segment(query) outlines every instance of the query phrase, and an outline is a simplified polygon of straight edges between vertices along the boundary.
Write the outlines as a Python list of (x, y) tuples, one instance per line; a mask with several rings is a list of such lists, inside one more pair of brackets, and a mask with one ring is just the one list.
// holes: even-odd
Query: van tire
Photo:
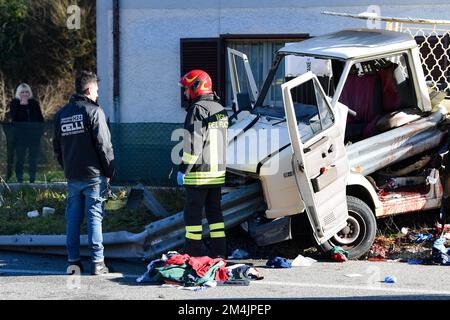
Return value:
[[(376, 219), (374, 214), (368, 205), (363, 201), (358, 198), (351, 196), (347, 196), (347, 202), (349, 213), (348, 226), (352, 231), (359, 228), (357, 237), (352, 242), (348, 243), (352, 238), (347, 239), (340, 233), (338, 233), (329, 240), (320, 246), (325, 253), (329, 252), (333, 247), (338, 246), (349, 252), (349, 259), (357, 259), (368, 253), (374, 241), (376, 235), (377, 227)], [(339, 239), (344, 239), (342, 243)], [(350, 237), (352, 232), (350, 231)]]

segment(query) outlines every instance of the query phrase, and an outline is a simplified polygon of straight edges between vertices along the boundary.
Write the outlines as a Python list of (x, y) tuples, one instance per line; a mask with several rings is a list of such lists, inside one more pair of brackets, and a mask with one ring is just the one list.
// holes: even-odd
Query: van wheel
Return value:
[(358, 198), (351, 196), (347, 196), (347, 202), (349, 213), (349, 217), (347, 221), (347, 226), (335, 235), (328, 241), (321, 245), (321, 249), (325, 252), (330, 251), (333, 247), (338, 246), (349, 252), (349, 259), (358, 259), (369, 251), (372, 245), (376, 235), (377, 226), (374, 214), (368, 205)]

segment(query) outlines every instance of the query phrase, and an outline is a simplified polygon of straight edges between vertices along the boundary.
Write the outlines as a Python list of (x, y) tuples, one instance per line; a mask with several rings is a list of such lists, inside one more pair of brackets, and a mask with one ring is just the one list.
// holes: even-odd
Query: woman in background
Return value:
[(40, 106), (37, 100), (33, 99), (33, 95), (30, 85), (23, 83), (17, 87), (15, 98), (11, 101), (9, 113), (13, 128), (16, 154), (16, 163), (15, 170), (17, 181), (23, 183), (23, 170), (25, 162), (26, 153), (28, 149), (29, 173), (30, 183), (34, 183), (36, 175), (37, 164), (37, 160), (39, 149), (41, 136), (43, 132), (43, 124), (44, 120)]

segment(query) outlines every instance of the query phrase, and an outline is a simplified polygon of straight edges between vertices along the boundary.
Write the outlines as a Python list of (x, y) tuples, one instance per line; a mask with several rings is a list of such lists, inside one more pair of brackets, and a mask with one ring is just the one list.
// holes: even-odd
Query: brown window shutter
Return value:
[[(180, 77), (191, 70), (196, 69), (201, 69), (208, 73), (211, 77), (213, 84), (213, 89), (221, 99), (224, 97), (224, 82), (223, 75), (224, 63), (222, 55), (222, 42), (220, 38), (185, 38), (180, 40), (180, 57), (181, 61), (180, 64), (181, 68)], [(186, 103), (183, 98), (183, 92), (181, 89), (182, 105), (183, 107)]]

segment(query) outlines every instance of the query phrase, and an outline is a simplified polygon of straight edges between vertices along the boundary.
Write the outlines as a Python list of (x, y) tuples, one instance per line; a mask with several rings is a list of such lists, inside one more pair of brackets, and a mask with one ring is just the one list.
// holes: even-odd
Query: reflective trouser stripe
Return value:
[(196, 225), (192, 226), (186, 226), (185, 228), (187, 232), (202, 232), (202, 225)]
[(214, 230), (221, 229), (225, 229), (225, 225), (222, 221), (221, 223), (217, 223), (209, 225), (209, 227), (211, 231)]
[(188, 239), (197, 240), (201, 240), (202, 238), (202, 225), (197, 225), (193, 226), (187, 226), (185, 227), (186, 231), (185, 237)]
[(202, 238), (202, 234), (198, 234), (187, 232), (186, 232), (185, 236), (187, 239), (196, 240), (201, 240)]
[(210, 237), (213, 238), (224, 238), (225, 236), (225, 232), (223, 231), (212, 231), (214, 232), (210, 232)]
[[(218, 223), (216, 223), (209, 225), (210, 231), (210, 237), (213, 238), (224, 238), (225, 236), (225, 232), (222, 230), (225, 229), (225, 224), (222, 222)], [(221, 231), (218, 231), (219, 230)]]

